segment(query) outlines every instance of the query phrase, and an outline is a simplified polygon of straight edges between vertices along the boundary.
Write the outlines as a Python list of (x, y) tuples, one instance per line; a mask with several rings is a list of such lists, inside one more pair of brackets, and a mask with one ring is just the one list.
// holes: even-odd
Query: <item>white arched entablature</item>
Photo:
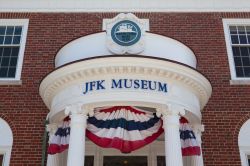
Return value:
[(249, 166), (250, 163), (248, 161), (250, 158), (250, 119), (246, 121), (241, 128), (239, 133), (238, 140), (239, 147), (240, 151), (240, 154), (242, 166)]
[(10, 160), (11, 152), (13, 141), (13, 136), (12, 131), (10, 127), (6, 121), (1, 118), (0, 119), (0, 155), (2, 155), (4, 156), (3, 161), (3, 166), (9, 166)]
[[(146, 56), (151, 57), (166, 59), (181, 63), (189, 66), (196, 69), (197, 62), (196, 58), (192, 50), (182, 43), (178, 41), (168, 37), (152, 33), (145, 32), (144, 36), (144, 40), (145, 46), (144, 50), (136, 55)], [(110, 55), (117, 55), (109, 50), (107, 46), (106, 37), (106, 32), (101, 32), (82, 37), (77, 39), (70, 42), (60, 49), (56, 56), (55, 61), (55, 67), (59, 67), (68, 63), (70, 63), (78, 60), (96, 57), (100, 57)]]

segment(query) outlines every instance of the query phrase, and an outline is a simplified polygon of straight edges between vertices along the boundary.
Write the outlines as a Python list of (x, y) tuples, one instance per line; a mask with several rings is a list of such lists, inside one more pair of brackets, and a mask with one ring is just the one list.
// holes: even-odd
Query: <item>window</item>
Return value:
[(223, 19), (224, 30), (227, 48), (228, 57), (229, 61), (231, 76), (232, 80), (249, 80), (249, 84), (250, 82), (250, 19)]
[(85, 156), (85, 161), (84, 166), (94, 166), (94, 156)]
[(24, 53), (28, 24), (28, 20), (26, 19), (22, 19), (18, 20), (14, 19), (0, 19), (0, 83), (11, 83), (11, 81), (15, 81), (20, 80), (21, 74), (22, 65)]
[(165, 160), (165, 156), (157, 156), (157, 166), (165, 166), (166, 165)]

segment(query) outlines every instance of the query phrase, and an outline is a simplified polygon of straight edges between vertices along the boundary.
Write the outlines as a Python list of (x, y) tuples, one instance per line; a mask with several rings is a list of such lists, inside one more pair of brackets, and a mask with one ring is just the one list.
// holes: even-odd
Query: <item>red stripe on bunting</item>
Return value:
[(187, 119), (183, 117), (180, 118), (180, 123), (189, 123)]
[(60, 153), (67, 149), (68, 149), (69, 144), (68, 146), (68, 144), (66, 145), (51, 144), (50, 144), (48, 148), (48, 152), (47, 150), (48, 154), (53, 154)]
[(145, 112), (139, 111), (138, 110), (133, 108), (134, 107), (128, 106), (115, 106), (113, 107), (99, 110), (99, 112), (105, 112), (105, 113), (109, 112), (113, 112), (120, 111), (121, 109), (130, 110), (128, 111), (133, 112), (137, 114), (147, 114)]
[(200, 155), (201, 153), (200, 147), (198, 146), (194, 146), (192, 147), (182, 148), (182, 154), (183, 156), (187, 156)]
[(140, 148), (152, 142), (163, 133), (164, 130), (163, 130), (161, 126), (158, 131), (151, 136), (148, 137), (143, 140), (134, 141), (130, 141), (124, 140), (120, 138), (114, 137), (116, 138), (106, 138), (97, 136), (89, 131), (90, 130), (86, 130), (86, 136), (92, 141), (99, 146), (106, 148), (114, 148), (119, 150), (123, 153), (130, 153), (130, 152)]

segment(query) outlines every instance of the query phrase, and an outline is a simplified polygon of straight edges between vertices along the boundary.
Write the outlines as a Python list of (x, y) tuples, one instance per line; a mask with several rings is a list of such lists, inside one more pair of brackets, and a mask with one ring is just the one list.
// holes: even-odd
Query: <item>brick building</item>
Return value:
[[(48, 162), (47, 165), (83, 165), (85, 156), (85, 165), (105, 166), (110, 165), (137, 165), (146, 166), (167, 165), (208, 166), (250, 166), (250, 20), (250, 2), (246, 0), (239, 1), (227, 0), (198, 2), (194, 0), (182, 1), (168, 1), (156, 0), (152, 2), (137, 1), (132, 4), (127, 0), (121, 1), (72, 1), (68, 2), (64, 0), (60, 2), (46, 0), (39, 2), (28, 0), (22, 2), (1, 0), (0, 5), (0, 165), (7, 166), (33, 166)], [(157, 114), (165, 131), (151, 143), (130, 153), (122, 153), (118, 150), (111, 148), (103, 148), (93, 143), (90, 137), (84, 141), (87, 122), (87, 117), (93, 116), (98, 110), (114, 106), (130, 106), (146, 112)], [(43, 146), (45, 126), (45, 119), (49, 120), (48, 130), (50, 134), (50, 141), (67, 116), (71, 116), (71, 131), (68, 150), (52, 155), (43, 156), (45, 150)], [(200, 155), (182, 157), (180, 140), (177, 136), (179, 123), (178, 117), (183, 117), (187, 119), (198, 143), (202, 151)], [(131, 87), (126, 87), (126, 81), (131, 81)], [(150, 87), (154, 81), (155, 88)]]

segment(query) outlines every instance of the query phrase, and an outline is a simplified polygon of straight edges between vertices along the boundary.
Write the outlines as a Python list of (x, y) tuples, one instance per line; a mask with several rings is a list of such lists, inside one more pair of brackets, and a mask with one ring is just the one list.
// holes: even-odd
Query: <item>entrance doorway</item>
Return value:
[(148, 156), (104, 156), (103, 162), (103, 166), (139, 166), (137, 165), (142, 166), (148, 166), (147, 157)]
[[(86, 139), (86, 147), (85, 166), (165, 166), (165, 152), (164, 145), (165, 147), (164, 140), (164, 134), (162, 134), (157, 140), (146, 146), (130, 153), (122, 153), (118, 150), (111, 148), (102, 148), (96, 145), (90, 141)], [(190, 166), (191, 157), (183, 157), (183, 165), (186, 166)]]

